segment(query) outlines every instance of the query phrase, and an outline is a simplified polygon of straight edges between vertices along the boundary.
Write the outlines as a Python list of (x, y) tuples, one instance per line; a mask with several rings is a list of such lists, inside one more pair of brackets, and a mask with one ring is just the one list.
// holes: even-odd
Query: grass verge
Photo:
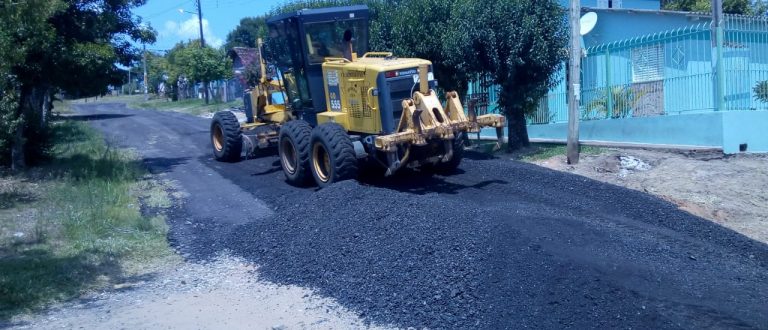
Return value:
[[(551, 158), (555, 156), (566, 154), (566, 146), (562, 144), (535, 143), (531, 145), (529, 152), (520, 155), (520, 159), (524, 161), (531, 162), (539, 161)], [(603, 148), (592, 146), (582, 146), (580, 148), (580, 154), (585, 155), (596, 155), (603, 152)]]
[(167, 228), (163, 216), (144, 216), (141, 211), (141, 200), (166, 191), (149, 178), (138, 158), (130, 152), (108, 146), (101, 135), (82, 122), (62, 121), (53, 124), (54, 144), (51, 161), (24, 174), (0, 177), (0, 320), (25, 312), (32, 311), (53, 302), (77, 297), (91, 290), (107, 288), (117, 284), (134, 281), (177, 259), (166, 241)]
[(204, 100), (196, 99), (190, 99), (177, 101), (173, 102), (165, 99), (157, 99), (145, 101), (142, 99), (140, 102), (129, 103), (129, 106), (133, 108), (158, 110), (165, 111), (173, 111), (186, 113), (194, 115), (202, 115), (212, 113), (234, 107), (239, 107), (243, 105), (242, 100), (238, 100), (224, 103), (220, 102), (210, 102), (209, 104), (205, 104)]
[[(551, 158), (555, 156), (566, 154), (566, 146), (562, 144), (544, 143), (531, 143), (529, 147), (514, 151), (510, 154), (514, 160), (515, 159), (527, 162), (535, 162)], [(507, 144), (503, 144), (500, 149), (494, 150), (496, 143), (495, 141), (491, 141), (481, 140), (482, 141), (473, 140), (472, 142), (476, 147), (478, 151), (491, 154), (506, 152)], [(605, 150), (599, 147), (589, 146), (581, 146), (580, 151), (582, 155), (596, 155), (601, 153)]]
[(172, 111), (185, 113), (193, 115), (202, 115), (214, 113), (218, 111), (236, 107), (243, 107), (243, 100), (240, 98), (230, 102), (219, 102), (211, 101), (205, 105), (205, 101), (200, 99), (191, 99), (176, 101), (171, 101), (165, 98), (152, 98), (145, 100), (143, 95), (122, 95), (120, 96), (108, 96), (97, 98), (80, 99), (72, 102), (81, 103), (107, 103), (111, 102), (124, 103), (129, 107), (135, 109), (141, 109), (165, 111)]

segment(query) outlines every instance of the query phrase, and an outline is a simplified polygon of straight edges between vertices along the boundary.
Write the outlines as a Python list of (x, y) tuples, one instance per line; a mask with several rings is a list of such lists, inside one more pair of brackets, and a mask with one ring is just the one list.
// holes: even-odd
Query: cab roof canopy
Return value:
[(290, 18), (297, 18), (302, 22), (317, 22), (354, 19), (368, 19), (369, 15), (369, 8), (365, 5), (353, 5), (351, 6), (333, 7), (313, 9), (303, 9), (274, 16), (267, 20), (268, 24), (284, 20)]

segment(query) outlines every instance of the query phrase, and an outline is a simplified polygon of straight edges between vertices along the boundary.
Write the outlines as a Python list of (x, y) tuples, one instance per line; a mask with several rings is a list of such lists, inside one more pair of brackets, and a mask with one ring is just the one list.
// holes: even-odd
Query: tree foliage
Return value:
[(482, 2), (463, 0), (454, 12), (452, 20), (458, 23), (453, 25), (447, 47), (453, 54), (447, 57), (454, 66), (465, 70), (471, 74), (488, 76), (500, 88), (498, 104), (508, 121), (509, 149), (515, 149), (529, 144), (524, 113), (534, 111), (538, 101), (557, 81), (556, 73), (566, 59), (567, 54), (563, 50), (567, 47), (568, 33), (565, 11), (555, 0), (489, 0)]
[(179, 79), (185, 78), (192, 82), (207, 82), (230, 78), (232, 75), (232, 63), (231, 59), (227, 57), (223, 49), (217, 49), (207, 46), (201, 49), (199, 40), (194, 40), (187, 42), (178, 42), (165, 56), (156, 58), (148, 64), (150, 72), (150, 81), (157, 86), (161, 81), (166, 83), (172, 96), (176, 96)]
[[(668, 10), (682, 11), (699, 12), (711, 12), (711, 0), (666, 0), (663, 5), (663, 9)], [(745, 14), (743, 15), (753, 14), (753, 9), (757, 9), (761, 1), (757, 1), (754, 7), (750, 0), (723, 0), (723, 12), (733, 14)]]
[(266, 16), (258, 16), (256, 17), (246, 17), (240, 20), (239, 24), (233, 31), (229, 32), (226, 38), (226, 42), (224, 48), (228, 51), (236, 47), (244, 47), (255, 48), (257, 38), (265, 38), (267, 35)]
[(209, 47), (199, 47), (199, 42), (193, 42), (184, 47), (180, 48), (174, 56), (174, 64), (178, 73), (185, 75), (189, 80), (206, 82), (228, 78), (232, 76), (232, 65), (231, 61), (221, 49), (216, 49)]
[(466, 94), (467, 82), (472, 78), (482, 76), (491, 77), (494, 84), (501, 86), (499, 104), (510, 121), (510, 147), (514, 148), (528, 143), (524, 113), (533, 110), (537, 101), (556, 81), (555, 73), (565, 60), (567, 55), (564, 51), (568, 39), (565, 12), (555, 0), (495, 0), (483, 1), (461, 0), (298, 0), (288, 2), (273, 9), (267, 16), (309, 8), (317, 8), (358, 4), (366, 4), (370, 10), (370, 49), (376, 51), (392, 51), (396, 56), (424, 58), (432, 61), (435, 74), (443, 90), (456, 90), (462, 95)]
[[(37, 156), (44, 150), (48, 121), (54, 92), (61, 90), (72, 96), (89, 96), (104, 93), (109, 84), (121, 82), (123, 74), (115, 64), (129, 65), (138, 58), (138, 51), (130, 41), (154, 43), (154, 32), (131, 13), (131, 9), (144, 4), (147, 0), (31, 0), (19, 1), (1, 0), (0, 5), (0, 19), (4, 26), (0, 32), (0, 76), (3, 81), (0, 85), (3, 89), (2, 102), (2, 146), (12, 146), (11, 155), (14, 167), (24, 167), (27, 156)], [(7, 158), (8, 149), (0, 149), (3, 158)]]

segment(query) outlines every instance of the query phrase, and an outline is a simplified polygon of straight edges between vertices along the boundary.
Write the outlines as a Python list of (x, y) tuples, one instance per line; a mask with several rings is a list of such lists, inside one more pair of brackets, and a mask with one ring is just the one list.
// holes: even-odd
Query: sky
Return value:
[[(180, 41), (186, 41), (199, 38), (199, 27), (195, 4), (195, 0), (149, 0), (147, 4), (134, 10), (135, 14), (142, 17), (143, 22), (147, 22), (158, 32), (157, 41), (154, 45), (148, 45), (147, 48), (155, 51), (168, 50)], [(265, 13), (278, 4), (282, 3), (286, 0), (200, 0), (202, 9), (204, 37), (207, 44), (218, 47), (224, 44), (227, 34), (235, 28), (243, 17), (257, 16)], [(178, 9), (182, 9), (187, 12), (181, 13)]]

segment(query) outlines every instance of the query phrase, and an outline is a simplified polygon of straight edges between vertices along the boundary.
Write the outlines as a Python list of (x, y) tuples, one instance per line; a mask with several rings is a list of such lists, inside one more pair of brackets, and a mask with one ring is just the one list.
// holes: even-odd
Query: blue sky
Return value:
[[(147, 49), (164, 50), (172, 48), (177, 42), (199, 38), (199, 28), (197, 14), (180, 13), (179, 9), (196, 13), (195, 0), (149, 0), (147, 4), (134, 10), (135, 14), (142, 17), (144, 22), (149, 22), (158, 33), (157, 42), (153, 45), (148, 45)], [(201, 0), (204, 32), (206, 43), (217, 47), (223, 45), (227, 34), (235, 28), (243, 17), (255, 16), (265, 13), (278, 4), (285, 2), (285, 0)]]

